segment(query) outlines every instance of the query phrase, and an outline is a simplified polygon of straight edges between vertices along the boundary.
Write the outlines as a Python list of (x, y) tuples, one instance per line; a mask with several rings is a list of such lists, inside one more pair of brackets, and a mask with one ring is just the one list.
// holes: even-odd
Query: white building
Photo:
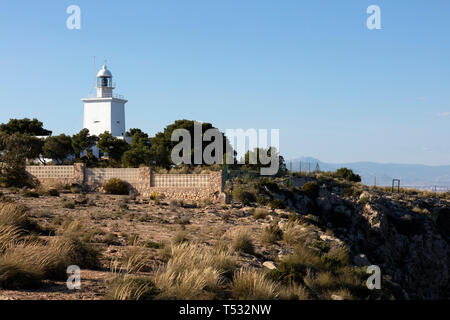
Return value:
[[(125, 120), (125, 105), (128, 101), (121, 96), (114, 94), (115, 85), (112, 81), (112, 74), (107, 68), (106, 63), (98, 73), (97, 76), (96, 96), (82, 99), (84, 103), (84, 128), (89, 129), (90, 134), (98, 136), (106, 131), (107, 131), (114, 137), (129, 140), (125, 138), (126, 133)], [(98, 156), (98, 150), (93, 150), (95, 155)]]

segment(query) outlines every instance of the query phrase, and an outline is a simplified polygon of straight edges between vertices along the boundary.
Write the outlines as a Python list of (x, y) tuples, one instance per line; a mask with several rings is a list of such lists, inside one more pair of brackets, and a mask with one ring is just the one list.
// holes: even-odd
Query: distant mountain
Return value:
[(382, 186), (387, 186), (392, 185), (392, 179), (401, 179), (401, 186), (425, 189), (430, 189), (436, 186), (438, 190), (442, 191), (450, 189), (450, 166), (431, 166), (416, 164), (400, 164), (384, 163), (366, 162), (344, 163), (340, 164), (323, 162), (315, 158), (309, 157), (303, 157), (287, 161), (287, 166), (289, 170), (292, 163), (292, 171), (299, 171), (301, 166), (301, 171), (315, 171), (317, 163), (321, 171), (334, 171), (340, 168), (345, 167), (351, 169), (362, 177), (362, 183), (369, 185), (374, 185), (376, 180), (376, 184)]

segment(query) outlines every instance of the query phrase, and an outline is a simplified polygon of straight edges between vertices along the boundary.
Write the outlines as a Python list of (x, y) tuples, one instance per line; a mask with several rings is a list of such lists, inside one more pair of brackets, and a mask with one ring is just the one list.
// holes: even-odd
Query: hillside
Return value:
[[(303, 175), (273, 179), (238, 178), (228, 183), (226, 190), (232, 202), (225, 205), (212, 204), (205, 200), (200, 203), (167, 202), (157, 197), (116, 196), (99, 193), (84, 193), (76, 188), (60, 191), (3, 189), (0, 207), (0, 295), (2, 299), (285, 299), (432, 299), (449, 297), (450, 195), (441, 193), (440, 199), (426, 193), (393, 194), (382, 189), (370, 189), (362, 185), (339, 180), (323, 174), (309, 176)], [(68, 263), (81, 266), (82, 290), (68, 290), (65, 284), (65, 267)], [(380, 267), (382, 274), (382, 289), (370, 291), (366, 286), (366, 267), (374, 264)], [(20, 232), (11, 232), (12, 227), (20, 227)]]

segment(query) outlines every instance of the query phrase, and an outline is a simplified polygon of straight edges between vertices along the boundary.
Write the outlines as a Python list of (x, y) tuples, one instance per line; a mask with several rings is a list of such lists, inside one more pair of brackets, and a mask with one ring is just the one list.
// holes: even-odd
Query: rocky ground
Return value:
[[(29, 216), (41, 226), (50, 232), (41, 238), (51, 238), (67, 220), (80, 220), (89, 230), (90, 240), (102, 253), (102, 268), (98, 270), (81, 270), (82, 290), (68, 291), (64, 281), (45, 281), (44, 286), (36, 290), (0, 290), (0, 299), (103, 299), (108, 287), (107, 282), (115, 276), (110, 268), (111, 262), (124, 256), (134, 245), (147, 249), (150, 258), (140, 273), (143, 276), (151, 276), (167, 262), (165, 249), (169, 243), (189, 241), (206, 248), (212, 248), (224, 241), (231, 242), (235, 230), (244, 228), (252, 239), (255, 250), (251, 253), (235, 252), (238, 268), (277, 269), (279, 261), (293, 252), (296, 244), (282, 237), (273, 241), (268, 241), (263, 236), (265, 228), (274, 223), (283, 231), (294, 220), (298, 225), (303, 245), (319, 250), (342, 245), (349, 249), (352, 267), (379, 265), (383, 275), (383, 284), (388, 290), (391, 297), (398, 299), (449, 299), (450, 235), (450, 198), (411, 193), (395, 194), (379, 189), (370, 189), (359, 184), (351, 184), (320, 177), (294, 177), (276, 180), (277, 188), (271, 189), (270, 184), (261, 187), (256, 201), (239, 201), (235, 199), (226, 205), (178, 203), (174, 201), (156, 201), (139, 197), (109, 195), (98, 193), (79, 194), (66, 191), (57, 196), (25, 197), (21, 190), (0, 189), (4, 196), (30, 208)], [(318, 194), (312, 195), (302, 189), (304, 184), (312, 181), (319, 186)], [(241, 185), (251, 189), (251, 182), (237, 181), (228, 189)], [(333, 294), (332, 299), (340, 299), (339, 295)], [(277, 200), (284, 205), (272, 205)]]

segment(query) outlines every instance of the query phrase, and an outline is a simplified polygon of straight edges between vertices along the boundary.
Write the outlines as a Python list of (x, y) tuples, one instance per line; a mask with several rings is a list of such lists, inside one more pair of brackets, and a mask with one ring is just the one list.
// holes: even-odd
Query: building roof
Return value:
[(97, 78), (101, 77), (105, 77), (112, 78), (112, 74), (107, 68), (106, 64), (105, 65), (104, 64), (102, 68), (99, 72), (98, 71)]

